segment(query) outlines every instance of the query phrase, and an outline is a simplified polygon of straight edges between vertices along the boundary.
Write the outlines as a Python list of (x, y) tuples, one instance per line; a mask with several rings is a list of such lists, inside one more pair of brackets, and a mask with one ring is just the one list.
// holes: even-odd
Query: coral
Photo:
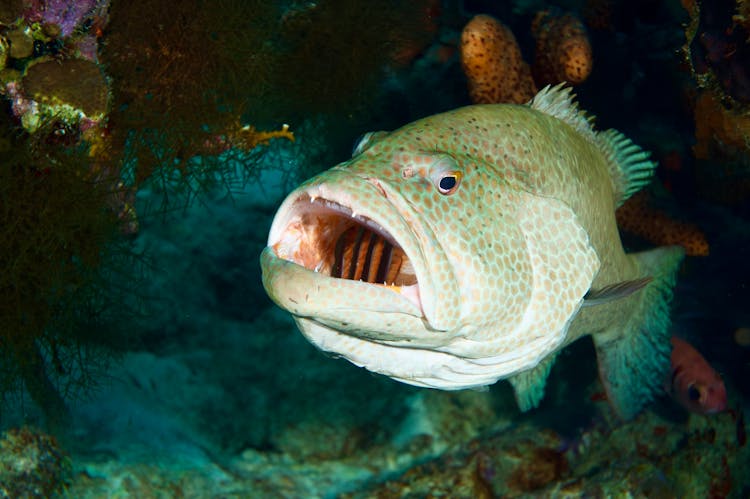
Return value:
[(9, 47), (8, 55), (12, 58), (21, 59), (29, 57), (33, 54), (34, 42), (33, 37), (22, 27), (20, 26), (8, 31), (5, 36), (7, 40)]
[(736, 12), (732, 19), (736, 23), (740, 25), (744, 28), (746, 32), (750, 33), (750, 2), (746, 0), (737, 0), (736, 5)]
[(23, 0), (9, 0), (0, 2), (0, 23), (7, 25), (12, 23), (21, 15), (24, 7)]
[(535, 16), (531, 29), (536, 42), (536, 55), (532, 70), (523, 59), (520, 47), (512, 31), (498, 20), (488, 15), (477, 15), (464, 26), (461, 39), (461, 61), (463, 70), (467, 79), (470, 98), (475, 103), (524, 103), (531, 99), (539, 87), (564, 81), (574, 85), (579, 84), (587, 79), (592, 69), (593, 57), (587, 33), (581, 21), (571, 14), (553, 14), (545, 9)]
[(31, 23), (51, 24), (57, 26), (63, 36), (69, 36), (82, 23), (84, 19), (96, 9), (98, 3), (106, 3), (95, 0), (79, 0), (72, 2), (65, 0), (26, 0), (25, 18)]
[(445, 497), (468, 498), (517, 497), (531, 495), (548, 498), (549, 494), (539, 494), (540, 490), (552, 485), (569, 475), (569, 467), (566, 456), (558, 450), (561, 446), (560, 438), (551, 431), (523, 423), (511, 430), (474, 439), (455, 450), (447, 452), (437, 459), (411, 468), (400, 477), (388, 481), (362, 493), (343, 494), (344, 498), (369, 497)]
[[(52, 60), (38, 59), (27, 67), (22, 81), (22, 85), (27, 96), (40, 103), (52, 106), (71, 106), (74, 112), (78, 109), (84, 116), (94, 119), (101, 119), (107, 110), (108, 96), (108, 88), (107, 83), (100, 69), (94, 62), (80, 59)], [(60, 114), (52, 110), (49, 114)]]
[[(206, 8), (203, 1), (195, 0), (170, 4), (154, 0), (113, 3), (99, 56), (111, 80), (114, 100), (108, 122), (108, 156), (125, 167), (123, 173), (135, 190), (150, 179), (164, 190), (177, 183), (190, 190), (195, 184), (227, 183), (227, 167), (221, 159), (209, 157), (231, 143), (232, 135), (250, 122), (259, 135), (248, 141), (250, 127), (239, 142), (243, 148), (254, 142), (267, 143), (260, 130), (277, 127), (269, 124), (301, 120), (314, 113), (328, 113), (350, 119), (376, 99), (382, 79), (404, 51), (422, 45), (434, 35), (435, 25), (430, 9), (435, 7), (435, 0), (403, 3), (387, 0), (372, 2), (350, 2), (339, 0), (320, 2), (290, 2), (282, 8), (270, 2), (221, 0)], [(257, 162), (246, 161), (239, 174), (249, 179), (258, 173)]]
[(70, 461), (64, 452), (59, 448), (55, 438), (26, 427), (6, 431), (0, 441), (0, 496), (14, 498), (53, 497), (63, 493), (71, 480), (72, 471)]
[(215, 138), (205, 144), (205, 154), (219, 154), (233, 148), (243, 151), (248, 152), (260, 145), (268, 145), (271, 139), (280, 138), (286, 139), (292, 141), (296, 140), (294, 135), (287, 124), (282, 125), (281, 129), (273, 131), (258, 131), (251, 125), (243, 125), (237, 122), (233, 127), (229, 128), (221, 135), (214, 137)]
[(536, 92), (536, 88), (531, 76), (530, 69), (523, 59), (520, 48), (511, 30), (493, 17), (485, 15), (476, 15), (463, 29), (461, 37), (461, 63), (468, 82), (470, 98), (475, 103), (496, 103), (501, 102), (526, 103)]
[(684, 6), (691, 20), (686, 26), (685, 32), (687, 41), (683, 48), (684, 57), (699, 88), (714, 92), (722, 101), (735, 105), (750, 105), (750, 33), (747, 28), (744, 18), (747, 8), (742, 0), (736, 0), (737, 15), (733, 16), (729, 8), (730, 0), (719, 2), (686, 2)]
[(586, 80), (591, 73), (593, 62), (592, 49), (583, 23), (571, 14), (556, 15), (547, 10), (537, 13), (532, 23), (531, 31), (536, 41), (535, 59), (533, 68), (535, 81), (540, 86), (559, 83), (565, 81), (573, 85), (579, 84)]
[(750, 32), (747, 27), (746, 16), (748, 9), (746, 2), (739, 0), (735, 1), (736, 13), (732, 16), (727, 2), (683, 2), (683, 7), (687, 10), (690, 20), (685, 29), (686, 42), (683, 48), (684, 59), (690, 70), (696, 88), (694, 106), (695, 135), (696, 141), (693, 151), (696, 158), (695, 181), (700, 196), (714, 201), (732, 205), (740, 205), (750, 197), (750, 70)]
[(742, 154), (750, 148), (750, 113), (744, 113), (736, 109), (724, 107), (711, 92), (703, 92), (697, 98), (694, 111), (695, 119), (695, 131), (696, 143), (693, 148), (694, 155), (698, 159), (707, 159), (720, 155), (725, 158), (730, 158)]
[[(0, 133), (6, 146), (0, 154), (0, 259), (4, 264), (0, 278), (0, 391), (4, 397), (23, 386), (46, 415), (48, 425), (54, 429), (64, 423), (67, 413), (63, 399), (68, 388), (92, 386), (89, 374), (98, 361), (91, 361), (85, 353), (117, 339), (115, 335), (91, 336), (92, 328), (105, 332), (103, 323), (110, 310), (106, 274), (115, 270), (114, 260), (121, 258), (123, 266), (132, 265), (126, 249), (116, 250), (120, 223), (108, 204), (117, 181), (102, 174), (92, 178), (93, 163), (85, 148), (51, 140), (56, 136), (54, 130), (66, 130), (56, 122), (44, 122), (34, 135), (14, 130), (7, 115), (2, 115)], [(94, 356), (103, 360), (106, 355)]]
[(687, 255), (696, 256), (707, 256), (709, 252), (709, 246), (704, 234), (695, 225), (675, 220), (663, 212), (652, 207), (648, 193), (643, 191), (634, 195), (616, 210), (616, 216), (618, 227), (625, 231), (643, 238), (656, 245), (679, 245), (684, 247)]
[[(237, 119), (263, 100), (272, 86), (268, 76), (273, 64), (273, 53), (269, 46), (272, 35), (273, 6), (265, 2), (239, 2), (223, 0), (207, 8), (200, 0), (191, 0), (174, 4), (150, 0), (138, 0), (131, 2), (116, 2), (111, 6), (105, 41), (99, 55), (112, 82), (113, 103), (108, 122), (107, 154), (115, 162), (130, 165), (129, 180), (136, 188), (149, 178), (160, 179), (165, 184), (176, 178), (186, 185), (203, 173), (190, 170), (190, 158), (212, 152), (205, 147), (236, 124)], [(221, 176), (222, 163), (214, 161), (209, 169)], [(202, 171), (208, 175), (209, 161), (204, 161)], [(172, 175), (176, 168), (182, 176)]]

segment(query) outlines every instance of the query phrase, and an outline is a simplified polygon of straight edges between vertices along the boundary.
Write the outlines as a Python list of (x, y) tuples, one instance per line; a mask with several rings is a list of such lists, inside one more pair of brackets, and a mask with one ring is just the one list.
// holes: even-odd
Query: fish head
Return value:
[[(304, 182), (283, 201), (273, 221), (261, 260), (264, 288), (275, 303), (292, 314), (302, 333), (320, 349), (339, 355), (360, 366), (412, 385), (449, 389), (483, 386), (534, 366), (563, 342), (566, 325), (577, 309), (599, 265), (585, 235), (576, 230), (572, 240), (561, 222), (530, 238), (534, 225), (523, 220), (532, 210), (539, 218), (559, 221), (559, 212), (540, 201), (545, 209), (530, 210), (526, 194), (509, 188), (487, 158), (463, 153), (460, 148), (425, 143), (423, 125), (418, 124), (389, 134), (366, 137), (357, 147), (353, 158)], [(565, 239), (565, 246), (583, 251), (586, 260), (568, 276), (560, 264), (554, 280), (566, 288), (557, 290), (538, 273), (542, 258), (528, 241), (544, 240), (541, 244), (560, 245), (559, 236)], [(540, 295), (563, 294), (567, 307), (551, 307)]]
[(713, 414), (723, 412), (727, 407), (727, 398), (726, 389), (722, 379), (717, 373), (713, 373), (710, 379), (697, 381), (688, 385), (684, 397), (685, 401), (684, 405), (693, 412), (704, 414)]
[[(472, 248), (474, 227), (466, 223), (477, 209), (465, 191), (476, 175), (449, 154), (438, 152), (412, 152), (400, 154), (379, 154), (368, 150), (304, 183), (287, 197), (278, 210), (269, 235), (269, 253), (319, 274), (320, 284), (308, 311), (296, 306), (297, 315), (312, 313), (320, 320), (348, 332), (360, 331), (372, 323), (362, 315), (394, 314), (414, 317), (420, 320), (370, 333), (380, 341), (409, 340), (416, 346), (432, 346), (444, 342), (432, 336), (458, 328), (470, 313), (462, 296), (462, 281), (469, 268), (476, 270), (472, 274), (489, 273), (488, 262), (476, 257), (477, 251)], [(358, 298), (349, 304), (342, 300), (342, 292)], [(325, 320), (321, 315), (324, 310), (336, 313)], [(273, 288), (269, 291), (275, 298), (282, 289)], [(287, 286), (299, 286), (293, 281), (286, 281)]]

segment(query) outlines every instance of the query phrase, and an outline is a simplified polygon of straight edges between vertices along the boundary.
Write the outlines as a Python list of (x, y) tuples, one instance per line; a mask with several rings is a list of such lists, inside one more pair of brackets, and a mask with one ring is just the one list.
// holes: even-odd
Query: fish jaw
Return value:
[(526, 369), (525, 361), (519, 358), (511, 359), (477, 359), (465, 358), (427, 346), (421, 347), (403, 342), (382, 342), (346, 334), (310, 318), (294, 316), (297, 326), (305, 337), (313, 344), (322, 350), (344, 358), (355, 365), (389, 377), (397, 381), (414, 386), (444, 390), (459, 390), (484, 387), (498, 381), (497, 369), (492, 365), (493, 360), (503, 364), (508, 376)]
[(706, 414), (713, 414), (723, 412), (727, 407), (727, 396), (725, 386), (722, 379), (717, 375), (717, 379), (706, 387), (704, 395), (701, 399), (701, 404)]
[[(280, 207), (270, 229), (267, 247), (261, 257), (264, 285), (269, 295), (277, 304), (297, 317), (308, 317), (346, 333), (387, 341), (412, 341), (433, 346), (443, 341), (434, 333), (446, 330), (435, 322), (435, 291), (425, 254), (435, 249), (425, 249), (425, 241), (430, 241), (430, 235), (416, 234), (408, 219), (394, 203), (395, 194), (379, 181), (337, 167), (307, 181), (289, 195)], [(393, 258), (402, 260), (401, 268), (382, 272), (389, 275), (386, 282), (374, 282), (371, 275), (366, 281), (335, 276), (337, 244), (346, 232), (357, 228), (386, 241), (393, 249)], [(417, 318), (420, 323), (383, 328), (387, 317), (393, 316)]]
[[(350, 334), (379, 330), (384, 332), (367, 334), (389, 338), (388, 333), (394, 333), (392, 326), (407, 317), (415, 319), (421, 326), (422, 314), (419, 305), (412, 299), (381, 285), (375, 285), (347, 279), (336, 279), (277, 256), (271, 247), (266, 247), (261, 254), (261, 264), (263, 271), (263, 283), (269, 296), (278, 305), (289, 312), (295, 317), (311, 318), (320, 323)], [(390, 321), (384, 319), (392, 316)]]

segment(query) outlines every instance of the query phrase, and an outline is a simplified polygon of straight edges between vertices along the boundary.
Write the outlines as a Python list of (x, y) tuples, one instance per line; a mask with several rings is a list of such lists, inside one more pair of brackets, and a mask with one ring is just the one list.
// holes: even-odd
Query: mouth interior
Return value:
[(279, 240), (273, 247), (278, 256), (309, 269), (335, 278), (356, 280), (389, 287), (405, 287), (417, 284), (415, 272), (407, 255), (393, 237), (378, 224), (369, 218), (356, 214), (348, 207), (329, 200), (304, 196), (294, 204), (288, 223)]

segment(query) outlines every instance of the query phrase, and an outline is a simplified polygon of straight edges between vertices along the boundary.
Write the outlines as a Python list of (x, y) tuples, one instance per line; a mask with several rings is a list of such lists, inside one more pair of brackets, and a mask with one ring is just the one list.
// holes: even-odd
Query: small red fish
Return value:
[(689, 411), (701, 414), (712, 414), (724, 411), (727, 406), (727, 399), (725, 386), (721, 377), (694, 347), (682, 339), (672, 336), (671, 371), (671, 377), (666, 384), (666, 391), (676, 400)]

